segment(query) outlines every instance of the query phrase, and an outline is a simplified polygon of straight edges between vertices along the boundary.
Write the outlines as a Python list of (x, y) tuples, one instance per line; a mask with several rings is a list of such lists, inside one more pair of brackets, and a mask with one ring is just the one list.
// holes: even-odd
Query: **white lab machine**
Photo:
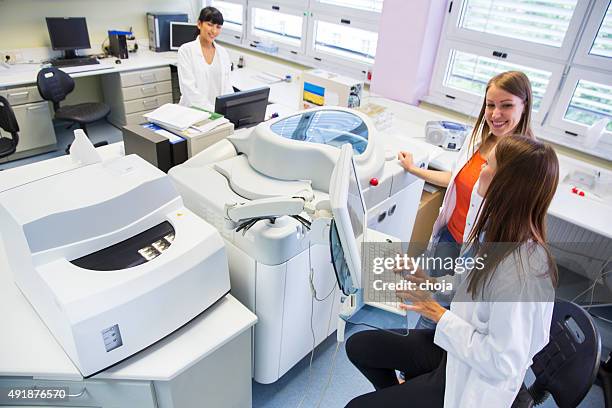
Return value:
[(319, 106), (338, 106), (352, 108), (360, 107), (364, 83), (363, 80), (358, 80), (320, 69), (313, 69), (311, 70), (303, 71), (300, 77), (299, 109), (304, 109)]
[[(402, 145), (389, 145), (379, 135), (368, 117), (354, 110), (336, 107), (313, 109), (262, 123), (252, 129), (244, 129), (210, 147), (169, 172), (188, 207), (216, 227), (225, 239), (229, 262), (232, 294), (259, 316), (254, 338), (254, 379), (261, 383), (271, 383), (277, 380), (336, 329), (340, 298), (330, 252), (329, 231), (317, 224), (317, 219), (331, 218), (329, 195), (331, 177), (339, 157), (341, 146), (348, 143), (352, 148), (365, 203), (369, 209), (368, 226), (407, 242), (410, 238), (424, 182), (406, 172), (395, 158)], [(424, 151), (414, 151), (415, 161), (426, 167), (427, 157)], [(280, 197), (288, 198), (280, 204), (276, 201)]]
[(185, 325), (228, 293), (230, 288), (227, 259), (223, 241), (216, 229), (187, 209), (168, 176), (136, 155), (131, 155), (100, 162), (94, 161), (0, 191), (0, 221), (5, 251), (17, 285), (84, 377), (90, 376), (133, 355)]

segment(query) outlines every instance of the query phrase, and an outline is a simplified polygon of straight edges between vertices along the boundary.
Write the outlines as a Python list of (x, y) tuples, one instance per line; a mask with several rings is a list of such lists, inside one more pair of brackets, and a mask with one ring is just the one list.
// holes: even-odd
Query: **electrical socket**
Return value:
[(0, 52), (0, 54), (1, 62), (6, 63), (11, 65), (17, 63), (19, 58), (19, 53), (13, 52)]

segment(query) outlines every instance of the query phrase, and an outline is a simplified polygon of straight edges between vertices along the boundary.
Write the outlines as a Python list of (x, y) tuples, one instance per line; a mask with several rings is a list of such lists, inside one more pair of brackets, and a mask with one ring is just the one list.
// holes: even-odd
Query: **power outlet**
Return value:
[(0, 52), (0, 54), (1, 62), (6, 63), (11, 65), (17, 63), (19, 55), (15, 52)]

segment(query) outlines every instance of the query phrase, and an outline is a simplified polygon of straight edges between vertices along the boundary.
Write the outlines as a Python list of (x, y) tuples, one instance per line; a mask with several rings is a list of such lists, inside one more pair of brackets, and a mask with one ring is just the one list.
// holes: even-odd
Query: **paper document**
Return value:
[(169, 128), (183, 131), (195, 124), (209, 119), (211, 113), (204, 111), (190, 108), (175, 104), (166, 104), (143, 116), (149, 121), (155, 123), (165, 128)]

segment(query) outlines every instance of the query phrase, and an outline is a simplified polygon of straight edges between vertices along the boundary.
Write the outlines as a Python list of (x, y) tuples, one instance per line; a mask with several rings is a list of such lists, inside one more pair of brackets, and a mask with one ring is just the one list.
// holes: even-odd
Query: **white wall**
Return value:
[(112, 29), (127, 30), (131, 25), (137, 38), (147, 38), (147, 30), (145, 13), (149, 11), (178, 12), (187, 13), (193, 19), (195, 13), (199, 13), (200, 7), (200, 0), (0, 0), (0, 49), (7, 49), (45, 47), (50, 47), (50, 42), (44, 17), (86, 17), (92, 47), (96, 45), (101, 45), (107, 35), (107, 31)]

